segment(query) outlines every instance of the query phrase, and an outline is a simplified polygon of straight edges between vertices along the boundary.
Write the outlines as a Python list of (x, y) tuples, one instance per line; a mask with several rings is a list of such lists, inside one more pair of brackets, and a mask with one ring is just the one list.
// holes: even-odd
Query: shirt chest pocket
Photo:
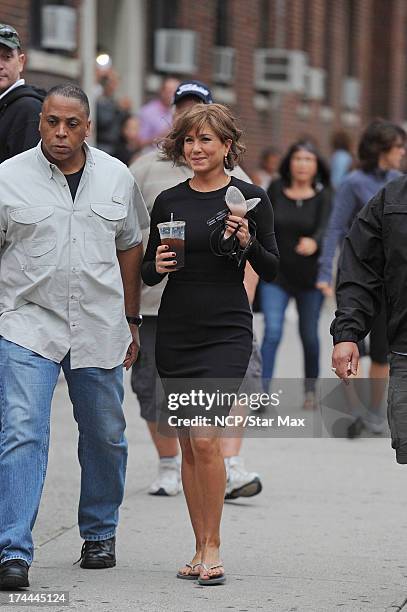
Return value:
[(56, 234), (54, 218), (54, 208), (51, 206), (41, 206), (31, 208), (15, 209), (10, 212), (10, 233), (12, 237), (13, 243), (23, 249), (28, 265), (32, 268), (43, 266), (51, 266), (56, 265), (57, 250), (56, 247)]
[(117, 234), (121, 231), (124, 226), (127, 215), (127, 209), (124, 199), (114, 196), (111, 202), (93, 202), (90, 204), (91, 212), (91, 224), (85, 234), (85, 257), (88, 263), (112, 263), (116, 261), (116, 248), (115, 239)]
[(390, 204), (386, 203), (383, 212), (383, 235), (388, 241), (391, 248), (404, 247), (407, 236), (407, 205), (403, 204)]

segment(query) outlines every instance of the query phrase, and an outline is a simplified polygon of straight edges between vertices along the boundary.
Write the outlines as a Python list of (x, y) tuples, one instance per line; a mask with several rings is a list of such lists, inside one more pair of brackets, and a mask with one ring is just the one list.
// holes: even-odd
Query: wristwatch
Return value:
[(130, 324), (136, 325), (137, 327), (141, 327), (143, 320), (143, 318), (141, 314), (137, 315), (131, 316), (126, 315), (127, 322)]

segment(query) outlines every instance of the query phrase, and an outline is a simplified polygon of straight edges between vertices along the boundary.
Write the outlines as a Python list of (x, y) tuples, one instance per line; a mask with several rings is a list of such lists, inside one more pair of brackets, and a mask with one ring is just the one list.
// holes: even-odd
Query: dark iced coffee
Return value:
[[(183, 267), (185, 259), (184, 254), (185, 239), (175, 238), (165, 238), (160, 241), (164, 245), (168, 245), (169, 249), (168, 250), (176, 254), (174, 259), (178, 262), (177, 263), (173, 270), (177, 270)], [(170, 259), (167, 261), (171, 261)]]
[[(169, 221), (169, 222), (157, 224), (160, 233), (161, 243), (164, 245), (168, 245), (170, 253), (175, 251), (176, 255), (174, 259), (178, 262), (173, 269), (177, 270), (181, 268), (185, 265), (185, 221)], [(171, 262), (171, 259), (167, 260)]]

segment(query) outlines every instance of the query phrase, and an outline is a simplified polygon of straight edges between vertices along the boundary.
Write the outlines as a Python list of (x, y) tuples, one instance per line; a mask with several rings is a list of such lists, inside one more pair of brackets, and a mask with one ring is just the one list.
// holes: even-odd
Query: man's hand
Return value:
[(324, 281), (321, 281), (316, 283), (316, 288), (320, 290), (326, 298), (327, 297), (331, 297), (335, 294), (332, 287), (329, 283)]
[(130, 331), (133, 339), (127, 351), (127, 353), (123, 363), (123, 366), (128, 370), (134, 364), (137, 359), (140, 347), (139, 330), (138, 326), (133, 324), (129, 324)]
[(352, 342), (341, 342), (335, 345), (332, 356), (332, 368), (338, 377), (344, 380), (345, 383), (349, 384), (348, 378), (352, 375), (356, 377), (359, 360), (359, 351), (356, 343)]
[[(129, 315), (134, 315), (140, 313), (140, 294), (141, 276), (140, 272), (143, 255), (142, 243), (126, 251), (117, 251), (117, 255), (120, 267), (124, 292), (125, 312)], [(139, 331), (137, 325), (129, 325), (130, 330), (133, 340), (129, 347), (123, 363), (124, 367), (128, 370), (136, 360), (140, 346)]]

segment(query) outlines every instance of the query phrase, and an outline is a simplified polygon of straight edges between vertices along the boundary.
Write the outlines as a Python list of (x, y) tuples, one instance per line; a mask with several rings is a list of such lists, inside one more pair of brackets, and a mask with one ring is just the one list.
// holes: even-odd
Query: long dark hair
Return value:
[(317, 191), (329, 186), (330, 176), (328, 166), (314, 145), (308, 141), (298, 141), (290, 147), (280, 163), (279, 171), (283, 185), (286, 187), (291, 187), (292, 179), (290, 169), (291, 158), (296, 152), (304, 150), (315, 155), (317, 162), (317, 171), (312, 184)]
[(359, 165), (362, 170), (366, 172), (372, 171), (378, 167), (380, 154), (388, 151), (401, 139), (404, 145), (406, 141), (406, 132), (398, 125), (386, 120), (379, 119), (374, 121), (366, 128), (361, 137), (358, 148)]

